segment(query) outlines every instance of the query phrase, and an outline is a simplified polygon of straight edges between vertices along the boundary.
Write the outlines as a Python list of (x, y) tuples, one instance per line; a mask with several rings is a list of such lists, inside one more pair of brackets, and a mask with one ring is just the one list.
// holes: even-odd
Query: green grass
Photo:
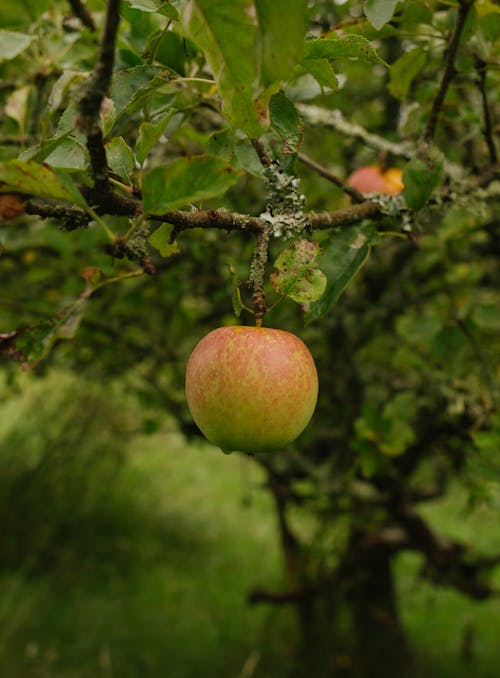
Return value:
[[(5, 567), (0, 575), (0, 675), (4, 678), (193, 678), (284, 678), (290, 675), (297, 638), (291, 609), (246, 605), (246, 595), (253, 586), (282, 590), (281, 561), (273, 506), (260, 469), (250, 459), (239, 455), (226, 456), (206, 444), (186, 446), (182, 438), (166, 425), (165, 430), (150, 436), (130, 435), (126, 426), (122, 430), (123, 414), (134, 431), (133, 411), (123, 411), (124, 401), (117, 395), (120, 411), (118, 419), (95, 394), (99, 416), (89, 410), (89, 422), (101, 422), (90, 436), (79, 402), (76, 406), (90, 466), (69, 464), (65, 472), (72, 496), (84, 498), (86, 505), (73, 507), (50, 466), (52, 456), (40, 465), (40, 449), (48, 446), (53, 455), (69, 432), (55, 423), (61, 398), (38, 384), (0, 407), (0, 450), (3, 473), (17, 463), (39, 471), (38, 491), (24, 507), (27, 519), (18, 529), (41, 529), (37, 513), (65, 527), (66, 531), (42, 530), (49, 544), (35, 540), (35, 546), (48, 554), (33, 569), (34, 553), (23, 551), (17, 569)], [(396, 564), (401, 614), (417, 657), (421, 678), (496, 678), (500, 662), (500, 600), (474, 603), (456, 592), (432, 588), (419, 577), (420, 560), (412, 554), (404, 554)], [(443, 534), (467, 540), (486, 552), (500, 551), (500, 537), (497, 514), (484, 508), (469, 516), (464, 515), (464, 496), (458, 489), (445, 500), (421, 508)], [(99, 455), (109, 448), (109, 427), (114, 429), (118, 448), (123, 447), (123, 463), (117, 467), (99, 464)], [(86, 482), (88, 473), (97, 487), (79, 495), (78, 482)], [(5, 502), (3, 520), (10, 519)]]
[[(31, 578), (4, 575), (0, 580), (0, 659), (3, 678), (35, 677), (84, 678), (95, 676), (167, 676), (175, 678), (245, 675), (245, 664), (283, 664), (289, 652), (291, 621), (287, 611), (247, 607), (244, 599), (253, 585), (280, 586), (280, 556), (274, 536), (274, 518), (269, 496), (258, 486), (262, 480), (254, 463), (240, 456), (226, 457), (210, 446), (186, 447), (177, 435), (169, 434), (137, 439), (120, 481), (144, 521), (143, 535), (132, 533), (128, 539), (138, 538), (138, 543), (122, 544), (114, 571), (112, 562), (93, 571), (62, 572), (60, 581), (48, 575)], [(128, 548), (133, 562), (129, 569), (121, 566)], [(253, 675), (276, 675), (275, 670), (268, 674), (264, 668)], [(280, 642), (280, 630), (287, 642)], [(106, 538), (96, 533), (96, 541)]]
[[(419, 673), (422, 677), (433, 676), (437, 678), (495, 678), (499, 675), (500, 657), (500, 598), (476, 602), (455, 590), (433, 587), (419, 576), (421, 560), (417, 555), (407, 553), (401, 556), (396, 568), (402, 618), (411, 640), (418, 661)], [(440, 501), (421, 506), (420, 511), (442, 536), (461, 540), (471, 545), (481, 554), (500, 553), (500, 537), (498, 512), (483, 505), (470, 514), (466, 510), (466, 494), (457, 488)], [(493, 581), (500, 590), (500, 570), (497, 571)]]

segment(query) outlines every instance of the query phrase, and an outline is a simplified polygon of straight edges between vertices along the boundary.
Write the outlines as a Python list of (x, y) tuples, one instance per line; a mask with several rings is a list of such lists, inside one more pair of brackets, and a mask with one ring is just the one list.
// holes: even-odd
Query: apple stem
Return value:
[(267, 262), (270, 233), (270, 229), (264, 228), (258, 233), (254, 255), (251, 265), (250, 272), (250, 282), (253, 288), (252, 301), (254, 310), (256, 327), (261, 327), (266, 310), (264, 289), (265, 267)]

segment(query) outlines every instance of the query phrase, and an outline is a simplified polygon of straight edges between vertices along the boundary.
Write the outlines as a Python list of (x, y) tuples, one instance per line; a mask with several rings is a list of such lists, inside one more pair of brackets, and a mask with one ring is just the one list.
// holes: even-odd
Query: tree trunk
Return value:
[(393, 554), (388, 546), (378, 541), (376, 535), (372, 536), (360, 531), (352, 531), (345, 562), (342, 568), (347, 589), (347, 599), (352, 611), (352, 631), (354, 643), (353, 674), (357, 678), (386, 678), (390, 676), (405, 678), (413, 675), (412, 657), (407, 639), (398, 614), (391, 564)]

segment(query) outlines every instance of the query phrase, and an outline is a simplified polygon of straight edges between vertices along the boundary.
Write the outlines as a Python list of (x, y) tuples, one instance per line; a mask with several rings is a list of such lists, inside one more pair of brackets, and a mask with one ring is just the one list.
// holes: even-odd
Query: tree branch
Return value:
[(87, 138), (87, 146), (90, 156), (93, 176), (96, 188), (106, 190), (108, 186), (108, 174), (107, 159), (102, 132), (99, 122), (99, 116), (103, 99), (108, 93), (112, 75), (114, 62), (114, 54), (119, 22), (119, 12), (120, 0), (108, 0), (105, 24), (100, 47), (99, 60), (92, 74), (84, 86), (83, 93), (78, 104), (79, 116), (78, 125)]
[[(177, 210), (159, 215), (150, 215), (150, 220), (173, 225), (176, 236), (179, 232), (196, 228), (212, 228), (230, 231), (248, 232), (258, 234), (264, 232), (269, 226), (267, 221), (258, 217), (235, 213), (222, 208), (214, 210)], [(376, 218), (382, 214), (381, 208), (376, 202), (366, 201), (359, 204), (329, 212), (310, 213), (305, 215), (312, 229), (325, 229), (333, 227), (349, 226), (366, 218)], [(88, 202), (94, 205), (97, 213), (129, 216), (133, 217), (141, 213), (141, 204), (139, 200), (121, 195), (117, 193), (92, 188), (94, 189), (81, 189)], [(84, 225), (92, 220), (81, 209), (53, 201), (49, 203), (30, 198), (26, 203), (26, 212), (46, 218), (62, 219), (64, 221), (74, 220), (78, 226)]]
[(303, 117), (312, 125), (320, 125), (332, 127), (342, 134), (350, 137), (359, 138), (367, 145), (377, 150), (410, 159), (414, 156), (415, 149), (413, 144), (408, 142), (398, 143), (392, 142), (378, 135), (369, 132), (360, 125), (347, 121), (341, 111), (337, 109), (333, 110), (329, 110), (313, 105), (298, 103), (297, 108)]
[(382, 215), (382, 210), (379, 204), (372, 201), (366, 201), (359, 204), (329, 212), (322, 212), (310, 213), (306, 215), (308, 221), (313, 229), (325, 229), (335, 227), (351, 225), (367, 218), (375, 218)]
[(483, 133), (488, 149), (491, 162), (494, 166), (498, 162), (498, 158), (493, 133), (493, 129), (490, 112), (488, 104), (486, 80), (487, 74), (487, 64), (483, 60), (476, 56), (476, 68), (478, 76), (478, 85), (481, 96), (483, 111), (483, 118), (484, 122)]
[(316, 162), (303, 153), (299, 152), (298, 157), (301, 162), (308, 166), (320, 175), (338, 187), (347, 194), (357, 203), (365, 202), (365, 198), (361, 192), (345, 183), (344, 181)]
[(460, 0), (459, 4), (457, 20), (449, 45), (445, 53), (445, 66), (440, 85), (433, 102), (430, 114), (424, 131), (422, 137), (422, 141), (426, 143), (431, 143), (434, 139), (438, 118), (449, 86), (456, 74), (455, 60), (460, 41), (461, 36), (470, 7), (473, 3), (472, 0)]
[(410, 509), (405, 509), (398, 512), (397, 518), (409, 536), (407, 548), (416, 550), (422, 553), (427, 561), (423, 573), (437, 583), (455, 588), (470, 597), (481, 600), (499, 593), (483, 580), (484, 571), (494, 569), (500, 562), (500, 555), (472, 558), (465, 545), (454, 541), (438, 537), (421, 517)]
[(92, 16), (82, 0), (69, 0), (74, 15), (80, 20), (82, 24), (89, 28), (90, 30), (94, 31), (96, 30), (96, 26)]
[(317, 592), (313, 587), (306, 589), (297, 591), (279, 592), (273, 592), (262, 589), (256, 588), (249, 592), (247, 599), (248, 604), (252, 605), (262, 603), (269, 603), (275, 605), (295, 604), (300, 601), (312, 597)]
[[(359, 139), (368, 146), (381, 152), (405, 158), (409, 160), (414, 157), (417, 149), (414, 143), (409, 142), (395, 143), (368, 131), (360, 125), (347, 121), (340, 110), (328, 110), (317, 106), (299, 103), (297, 107), (303, 118), (312, 125), (331, 127), (343, 135)], [(463, 167), (445, 158), (444, 166), (445, 172), (450, 176), (458, 180), (462, 179), (465, 173)]]
[(186, 230), (196, 228), (213, 228), (231, 231), (238, 231), (256, 233), (260, 233), (266, 228), (267, 222), (260, 218), (242, 214), (229, 212), (227, 209), (222, 208), (215, 210), (195, 210), (191, 211), (181, 210), (177, 210), (160, 215), (150, 215), (152, 220), (171, 224), (174, 226), (176, 233)]
[(63, 230), (72, 230), (82, 227), (86, 227), (92, 218), (82, 210), (68, 205), (55, 203), (53, 204), (45, 203), (39, 200), (30, 199), (24, 202), (26, 214), (36, 215), (44, 219), (49, 218), (62, 221), (63, 226)]

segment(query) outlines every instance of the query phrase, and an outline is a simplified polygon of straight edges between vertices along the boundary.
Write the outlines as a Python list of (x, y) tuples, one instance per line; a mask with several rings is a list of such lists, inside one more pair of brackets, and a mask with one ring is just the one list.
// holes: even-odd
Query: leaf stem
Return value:
[(133, 220), (132, 224), (123, 237), (126, 243), (135, 232), (137, 230), (143, 225), (146, 220), (144, 215), (140, 214), (137, 218)]
[(400, 232), (394, 231), (378, 231), (379, 236), (396, 237), (406, 240), (408, 239), (408, 235)]
[(171, 20), (168, 20), (160, 35), (159, 35), (157, 40), (153, 51), (149, 60), (149, 63), (152, 64), (156, 59), (159, 48), (165, 34), (168, 30), (172, 22)]
[(106, 279), (99, 283), (94, 287), (92, 288), (92, 292), (105, 286), (126, 279), (140, 276), (145, 274), (143, 268), (135, 269), (136, 270), (126, 272)]
[(116, 241), (117, 237), (116, 235), (103, 219), (89, 206), (84, 207), (85, 212), (97, 223), (101, 226), (109, 239), (113, 243)]
[(111, 177), (109, 177), (109, 182), (119, 188), (125, 192), (132, 194), (134, 193), (134, 188), (130, 186), (128, 186), (117, 180)]

